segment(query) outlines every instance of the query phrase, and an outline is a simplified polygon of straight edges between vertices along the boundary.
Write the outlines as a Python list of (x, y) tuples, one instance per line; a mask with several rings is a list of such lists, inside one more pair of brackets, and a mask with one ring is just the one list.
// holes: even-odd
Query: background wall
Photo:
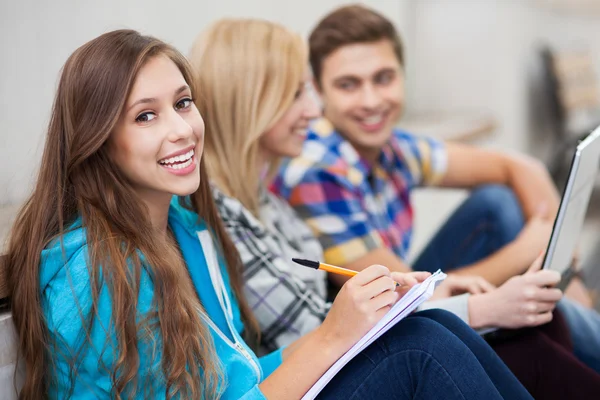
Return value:
[[(0, 161), (0, 206), (23, 201), (30, 190), (43, 146), (43, 138), (60, 69), (70, 54), (80, 45), (106, 31), (121, 28), (132, 28), (158, 37), (174, 45), (185, 54), (200, 31), (215, 19), (228, 16), (259, 17), (278, 21), (305, 35), (322, 15), (345, 2), (337, 0), (313, 0), (293, 1), (271, 0), (221, 0), (217, 1), (181, 0), (174, 2), (162, 0), (106, 0), (102, 1), (84, 0), (32, 0), (10, 1), (1, 0), (0, 5)], [(408, 0), (371, 0), (363, 2), (384, 13), (399, 26), (403, 26)]]
[(410, 106), (419, 109), (482, 109), (490, 111), (501, 125), (493, 144), (502, 147), (522, 150), (539, 143), (531, 140), (529, 133), (533, 130), (541, 130), (544, 121), (530, 121), (536, 114), (533, 108), (544, 98), (531, 98), (531, 92), (536, 92), (539, 81), (537, 49), (543, 42), (555, 48), (588, 49), (593, 51), (596, 66), (600, 68), (600, 23), (600, 7), (585, 9), (581, 12), (566, 8), (565, 4), (588, 4), (591, 0), (418, 0), (409, 2), (408, 11), (410, 21), (412, 54)]

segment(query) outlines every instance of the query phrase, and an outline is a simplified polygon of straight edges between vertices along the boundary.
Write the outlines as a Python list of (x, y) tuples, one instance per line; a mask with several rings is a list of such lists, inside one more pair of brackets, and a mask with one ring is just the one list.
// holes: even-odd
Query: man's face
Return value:
[(341, 47), (322, 61), (320, 92), (324, 106), (324, 115), (343, 136), (364, 156), (368, 158), (376, 157), (383, 146), (391, 136), (393, 128), (402, 113), (404, 94), (404, 79), (402, 66), (396, 56), (391, 41), (384, 39), (377, 42), (352, 44)]

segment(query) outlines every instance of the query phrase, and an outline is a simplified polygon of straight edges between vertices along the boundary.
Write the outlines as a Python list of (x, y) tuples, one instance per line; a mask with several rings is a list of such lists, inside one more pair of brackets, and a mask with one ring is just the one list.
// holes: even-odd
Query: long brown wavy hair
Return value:
[[(139, 70), (150, 58), (160, 55), (169, 57), (178, 67), (189, 86), (193, 88), (193, 78), (186, 60), (177, 50), (158, 40), (130, 30), (118, 30), (104, 34), (80, 47), (69, 58), (63, 68), (54, 103), (38, 178), (32, 194), (18, 215), (11, 234), (6, 261), (12, 305), (12, 313), (18, 336), (19, 355), (25, 361), (26, 373), (20, 399), (40, 399), (54, 383), (53, 352), (59, 347), (47, 327), (41, 303), (40, 270), (41, 251), (54, 239), (61, 236), (79, 216), (86, 230), (92, 303), (91, 310), (84, 316), (82, 338), (89, 338), (98, 311), (98, 297), (103, 286), (109, 290), (112, 304), (111, 314), (117, 343), (115, 363), (109, 372), (115, 398), (130, 398), (141, 383), (137, 378), (140, 361), (139, 337), (158, 337), (162, 352), (162, 378), (166, 382), (167, 398), (217, 398), (220, 374), (210, 333), (197, 311), (201, 306), (182, 259), (174, 243), (169, 243), (154, 231), (146, 208), (124, 176), (110, 160), (107, 142), (120, 117)], [(202, 160), (200, 164), (201, 183), (192, 205), (220, 243), (231, 277), (231, 283), (240, 306), (248, 337), (253, 337), (256, 325), (242, 294), (239, 256), (222, 226), (212, 199), (205, 167)], [(153, 312), (139, 319), (137, 304), (142, 270), (150, 274), (154, 287)], [(69, 361), (71, 391), (77, 376), (76, 364), (81, 353), (80, 349)], [(142, 264), (138, 252), (142, 253), (147, 261)]]

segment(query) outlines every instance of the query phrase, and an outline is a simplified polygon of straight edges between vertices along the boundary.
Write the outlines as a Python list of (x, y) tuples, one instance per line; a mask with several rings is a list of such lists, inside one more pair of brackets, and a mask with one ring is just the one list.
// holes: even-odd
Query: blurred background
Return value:
[[(406, 47), (407, 93), (406, 113), (400, 125), (419, 133), (486, 146), (530, 153), (542, 159), (555, 173), (559, 185), (575, 139), (600, 122), (596, 77), (600, 72), (600, 0), (371, 0), (362, 2), (385, 14), (398, 26)], [(215, 19), (227, 16), (260, 17), (280, 22), (306, 36), (317, 20), (331, 9), (347, 2), (336, 0), (281, 1), (277, 0), (220, 0), (215, 2), (192, 0), (169, 2), (158, 0), (106, 0), (102, 2), (87, 0), (22, 0), (0, 2), (0, 161), (0, 240), (1, 244), (15, 212), (29, 192), (36, 173), (43, 143), (43, 138), (60, 69), (70, 53), (83, 43), (106, 31), (119, 28), (133, 28), (168, 41), (186, 54), (197, 34)], [(459, 191), (422, 190), (416, 194), (417, 216), (413, 257), (464, 195)], [(583, 260), (588, 264), (600, 258), (593, 250), (599, 248), (600, 214), (592, 209), (582, 239)]]

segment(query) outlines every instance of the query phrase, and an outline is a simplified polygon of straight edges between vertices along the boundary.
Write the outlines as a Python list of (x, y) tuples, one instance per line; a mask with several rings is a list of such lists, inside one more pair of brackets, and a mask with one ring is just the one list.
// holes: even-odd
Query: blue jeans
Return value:
[(428, 244), (413, 265), (413, 269), (434, 272), (438, 270), (448, 271), (474, 263), (492, 254), (515, 239), (524, 226), (524, 217), (518, 200), (513, 192), (505, 186), (499, 185), (487, 185), (475, 189), (472, 193), (449, 218)]
[[(434, 271), (438, 269), (449, 271), (478, 261), (488, 256), (513, 240), (524, 226), (524, 219), (519, 202), (512, 190), (502, 185), (486, 185), (474, 190), (467, 200), (461, 205), (436, 234), (413, 265), (414, 270)], [(600, 315), (595, 311), (584, 307), (564, 297), (558, 304), (558, 308), (564, 317), (572, 337), (575, 355), (588, 366), (600, 373)]]
[(345, 400), (374, 399), (532, 399), (529, 394), (489, 346), (471, 329), (454, 315), (442, 310), (429, 310), (411, 315), (400, 322), (354, 358), (338, 373), (319, 395), (317, 399), (341, 399)]

